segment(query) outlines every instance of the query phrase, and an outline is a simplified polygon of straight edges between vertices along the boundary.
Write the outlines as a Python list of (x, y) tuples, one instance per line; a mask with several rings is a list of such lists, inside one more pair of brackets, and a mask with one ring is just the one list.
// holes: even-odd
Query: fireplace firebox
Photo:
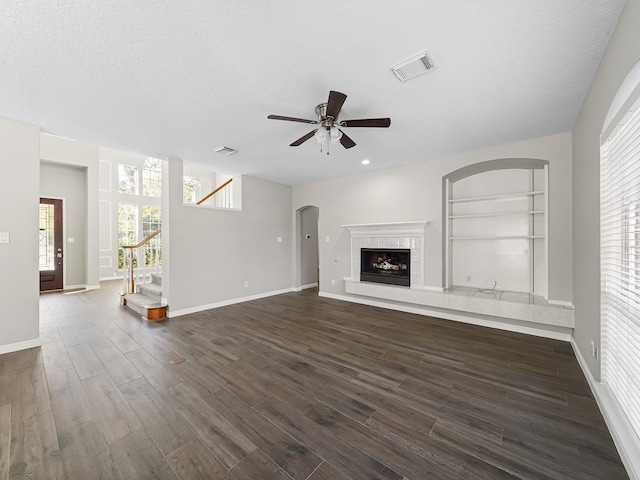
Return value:
[(382, 248), (361, 248), (361, 262), (360, 281), (405, 286), (410, 286), (410, 249)]

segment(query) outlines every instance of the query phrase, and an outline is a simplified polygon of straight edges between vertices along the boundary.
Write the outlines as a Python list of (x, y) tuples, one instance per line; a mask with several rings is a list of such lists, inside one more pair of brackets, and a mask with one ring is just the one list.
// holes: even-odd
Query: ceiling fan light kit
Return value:
[(347, 97), (345, 94), (335, 91), (330, 91), (328, 101), (320, 104), (316, 106), (315, 110), (318, 120), (310, 120), (277, 115), (270, 115), (266, 118), (271, 119), (299, 122), (318, 125), (318, 127), (290, 144), (290, 146), (297, 147), (312, 137), (321, 145), (321, 153), (324, 149), (329, 155), (329, 143), (340, 143), (346, 150), (353, 147), (357, 144), (338, 127), (379, 127), (386, 128), (390, 126), (390, 118), (361, 119), (340, 121), (338, 119), (340, 111)]

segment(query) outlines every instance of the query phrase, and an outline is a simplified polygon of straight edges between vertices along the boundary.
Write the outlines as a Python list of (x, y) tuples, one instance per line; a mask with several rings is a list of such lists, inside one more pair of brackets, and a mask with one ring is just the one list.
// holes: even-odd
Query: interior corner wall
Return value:
[(295, 187), (293, 208), (297, 209), (307, 205), (316, 205), (320, 210), (319, 235), (320, 293), (346, 297), (344, 278), (350, 276), (350, 233), (340, 225), (351, 224), (428, 221), (424, 239), (425, 244), (424, 281), (426, 287), (442, 288), (442, 177), (464, 166), (488, 160), (507, 158), (535, 158), (549, 161), (549, 293), (550, 300), (568, 302), (572, 301), (571, 253), (571, 133), (561, 134), (424, 162), (405, 166), (376, 171), (359, 175)]
[(599, 200), (600, 136), (611, 104), (621, 84), (630, 70), (640, 58), (640, 0), (629, 0), (615, 30), (582, 108), (573, 131), (573, 167), (572, 171), (573, 185), (573, 265), (575, 317), (574, 340), (594, 378), (599, 380), (601, 375), (600, 364), (591, 354), (591, 340), (600, 345), (600, 205)]
[[(169, 276), (169, 288), (167, 299), (169, 307), (169, 316), (214, 307), (220, 305), (291, 290), (293, 285), (291, 252), (293, 248), (292, 195), (291, 187), (249, 177), (242, 177), (242, 211), (182, 204), (182, 160), (169, 159), (169, 186), (168, 184), (170, 229), (167, 237), (163, 228), (163, 250), (168, 237), (170, 248), (167, 269), (163, 257), (163, 284), (165, 273)], [(282, 243), (276, 240), (282, 236)], [(163, 222), (165, 213), (163, 206)]]
[(3, 207), (0, 211), (0, 232), (9, 234), (9, 243), (0, 243), (0, 263), (2, 271), (0, 278), (0, 354), (39, 345), (39, 291), (38, 246), (39, 164), (39, 128), (0, 118), (0, 164), (2, 171), (0, 178), (0, 203)]
[(97, 145), (88, 144), (50, 135), (42, 134), (40, 138), (40, 157), (42, 161), (75, 167), (86, 168), (86, 201), (85, 212), (87, 221), (86, 226), (86, 250), (85, 255), (86, 261), (85, 270), (86, 284), (88, 288), (99, 288), (99, 217), (99, 149)]

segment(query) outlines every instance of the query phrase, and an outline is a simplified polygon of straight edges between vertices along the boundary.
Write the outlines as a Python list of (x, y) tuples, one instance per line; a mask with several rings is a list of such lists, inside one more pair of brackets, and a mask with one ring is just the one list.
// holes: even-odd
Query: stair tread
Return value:
[(146, 308), (158, 308), (166, 306), (167, 303), (159, 302), (157, 298), (140, 293), (125, 294), (125, 298), (128, 304), (132, 304)]
[(138, 284), (138, 288), (140, 291), (140, 293), (146, 294), (150, 296), (149, 294), (155, 295), (161, 298), (162, 290), (161, 285), (152, 282), (150, 283), (146, 283)]

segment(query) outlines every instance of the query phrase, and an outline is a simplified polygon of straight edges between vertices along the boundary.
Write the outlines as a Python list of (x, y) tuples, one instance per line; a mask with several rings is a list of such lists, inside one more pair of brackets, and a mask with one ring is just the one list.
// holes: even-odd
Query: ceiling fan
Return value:
[(345, 94), (335, 91), (330, 91), (327, 103), (322, 103), (316, 106), (315, 110), (318, 120), (310, 120), (277, 115), (269, 115), (267, 119), (272, 119), (314, 124), (318, 125), (318, 127), (290, 144), (290, 146), (298, 146), (313, 137), (321, 144), (321, 152), (323, 144), (328, 152), (328, 143), (330, 139), (334, 143), (339, 141), (346, 150), (353, 147), (357, 144), (338, 127), (381, 127), (385, 128), (390, 126), (390, 118), (359, 119), (353, 120), (345, 120), (339, 121), (338, 118), (341, 109), (347, 97)]

